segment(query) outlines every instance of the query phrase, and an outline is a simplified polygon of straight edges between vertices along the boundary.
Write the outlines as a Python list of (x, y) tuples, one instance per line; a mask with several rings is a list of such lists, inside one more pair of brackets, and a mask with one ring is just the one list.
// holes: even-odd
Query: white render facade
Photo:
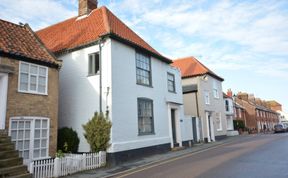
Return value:
[[(108, 108), (109, 114), (109, 118), (112, 122), (111, 135), (111, 145), (107, 153), (113, 153), (142, 148), (160, 145), (169, 144), (172, 149), (176, 143), (181, 147), (183, 141), (187, 141), (192, 139), (192, 130), (183, 130), (189, 121), (184, 118), (182, 89), (181, 82), (181, 75), (179, 70), (160, 60), (150, 56), (151, 65), (151, 86), (146, 86), (137, 84), (136, 79), (136, 61), (135, 57), (137, 52), (134, 48), (110, 38), (101, 44), (102, 72), (102, 111), (105, 112)], [(82, 125), (92, 118), (94, 112), (99, 111), (99, 74), (88, 76), (88, 55), (94, 53), (99, 52), (99, 44), (88, 47), (59, 56), (58, 56), (63, 62), (63, 66), (60, 72), (60, 97), (59, 120), (59, 128), (64, 127), (71, 127), (76, 130), (80, 139), (78, 152), (89, 152), (90, 148), (83, 135), (83, 130)], [(153, 122), (154, 132), (151, 134), (139, 134), (138, 121), (138, 105), (137, 103), (139, 98), (149, 99), (153, 104)], [(167, 77), (168, 73), (174, 75), (175, 83), (175, 92), (168, 92)], [(171, 108), (175, 115), (171, 118)], [(174, 138), (173, 133), (172, 124), (174, 127)], [(171, 123), (172, 118), (176, 121)]]
[(182, 85), (184, 86), (193, 85), (197, 85), (197, 93), (189, 93), (183, 95), (184, 101), (184, 107), (185, 115), (190, 115), (193, 117), (197, 118), (196, 123), (197, 127), (195, 128), (198, 130), (192, 133), (197, 133), (197, 135), (194, 139), (196, 141), (204, 141), (208, 142), (215, 141), (215, 139), (222, 137), (227, 135), (227, 125), (225, 112), (224, 107), (224, 103), (222, 89), (222, 82), (215, 78), (210, 75), (205, 74), (205, 75), (196, 76), (182, 79)]

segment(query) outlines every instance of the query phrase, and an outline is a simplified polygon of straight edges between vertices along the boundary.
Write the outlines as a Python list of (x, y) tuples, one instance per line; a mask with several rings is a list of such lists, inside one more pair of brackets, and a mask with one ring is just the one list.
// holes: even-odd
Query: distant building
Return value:
[[(224, 79), (220, 77), (201, 63), (196, 58), (192, 57), (188, 57), (186, 58), (178, 59), (173, 61), (173, 66), (177, 67), (181, 70), (183, 91), (184, 103), (184, 109), (185, 115), (192, 115), (194, 119), (193, 123), (197, 125), (196, 126), (197, 132), (194, 131), (193, 133), (197, 133), (197, 141), (202, 140), (208, 142), (215, 141), (215, 139), (221, 139), (221, 137), (225, 137), (227, 134), (227, 126), (226, 117), (224, 109), (224, 103), (222, 89), (222, 83)], [(190, 88), (191, 91), (189, 91), (189, 86)], [(188, 87), (188, 90), (185, 89)], [(194, 137), (195, 140), (195, 134)]]
[(246, 111), (246, 126), (250, 129), (255, 129), (259, 132), (261, 132), (265, 127), (271, 130), (273, 129), (275, 124), (279, 123), (279, 118), (278, 116), (279, 114), (271, 109), (270, 108), (266, 103), (267, 102), (263, 101), (259, 98), (255, 98), (253, 94), (251, 94), (239, 92), (235, 98), (235, 102), (243, 106)]

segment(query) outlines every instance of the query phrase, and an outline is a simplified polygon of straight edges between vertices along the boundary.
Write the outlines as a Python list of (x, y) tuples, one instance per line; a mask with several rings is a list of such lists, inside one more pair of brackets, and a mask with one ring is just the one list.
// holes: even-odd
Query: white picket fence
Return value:
[(106, 152), (102, 151), (98, 153), (71, 154), (67, 154), (62, 158), (58, 158), (43, 160), (32, 161), (29, 167), (30, 173), (32, 173), (34, 178), (44, 178), (57, 177), (64, 176), (81, 171), (86, 170), (98, 168), (106, 165)]

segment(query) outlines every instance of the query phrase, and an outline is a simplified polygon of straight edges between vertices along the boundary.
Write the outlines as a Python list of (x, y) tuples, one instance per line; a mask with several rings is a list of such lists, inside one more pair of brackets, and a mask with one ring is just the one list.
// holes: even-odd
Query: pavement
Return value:
[(164, 162), (168, 160), (175, 159), (179, 158), (192, 153), (202, 152), (213, 148), (233, 142), (239, 140), (249, 137), (254, 136), (252, 135), (238, 135), (240, 136), (226, 137), (226, 138), (219, 141), (207, 143), (194, 144), (193, 146), (182, 150), (166, 152), (167, 153), (158, 154), (123, 163), (123, 164), (112, 167), (106, 167), (98, 169), (86, 171), (67, 176), (67, 177), (76, 178), (95, 178), (99, 177), (103, 178), (114, 177), (118, 175), (144, 167), (148, 167), (158, 163)]

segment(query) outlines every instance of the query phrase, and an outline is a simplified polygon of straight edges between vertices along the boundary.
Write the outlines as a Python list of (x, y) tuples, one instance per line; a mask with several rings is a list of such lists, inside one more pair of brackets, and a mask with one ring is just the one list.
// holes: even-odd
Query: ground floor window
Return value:
[(153, 114), (153, 101), (149, 99), (145, 98), (138, 98), (138, 129), (139, 135), (148, 134), (153, 134), (154, 132)]
[(48, 118), (36, 117), (14, 117), (10, 119), (9, 135), (10, 135), (12, 140), (15, 144), (16, 149), (19, 151), (19, 155), (25, 160), (30, 159), (37, 159), (46, 158), (48, 157), (49, 145), (49, 120)]

